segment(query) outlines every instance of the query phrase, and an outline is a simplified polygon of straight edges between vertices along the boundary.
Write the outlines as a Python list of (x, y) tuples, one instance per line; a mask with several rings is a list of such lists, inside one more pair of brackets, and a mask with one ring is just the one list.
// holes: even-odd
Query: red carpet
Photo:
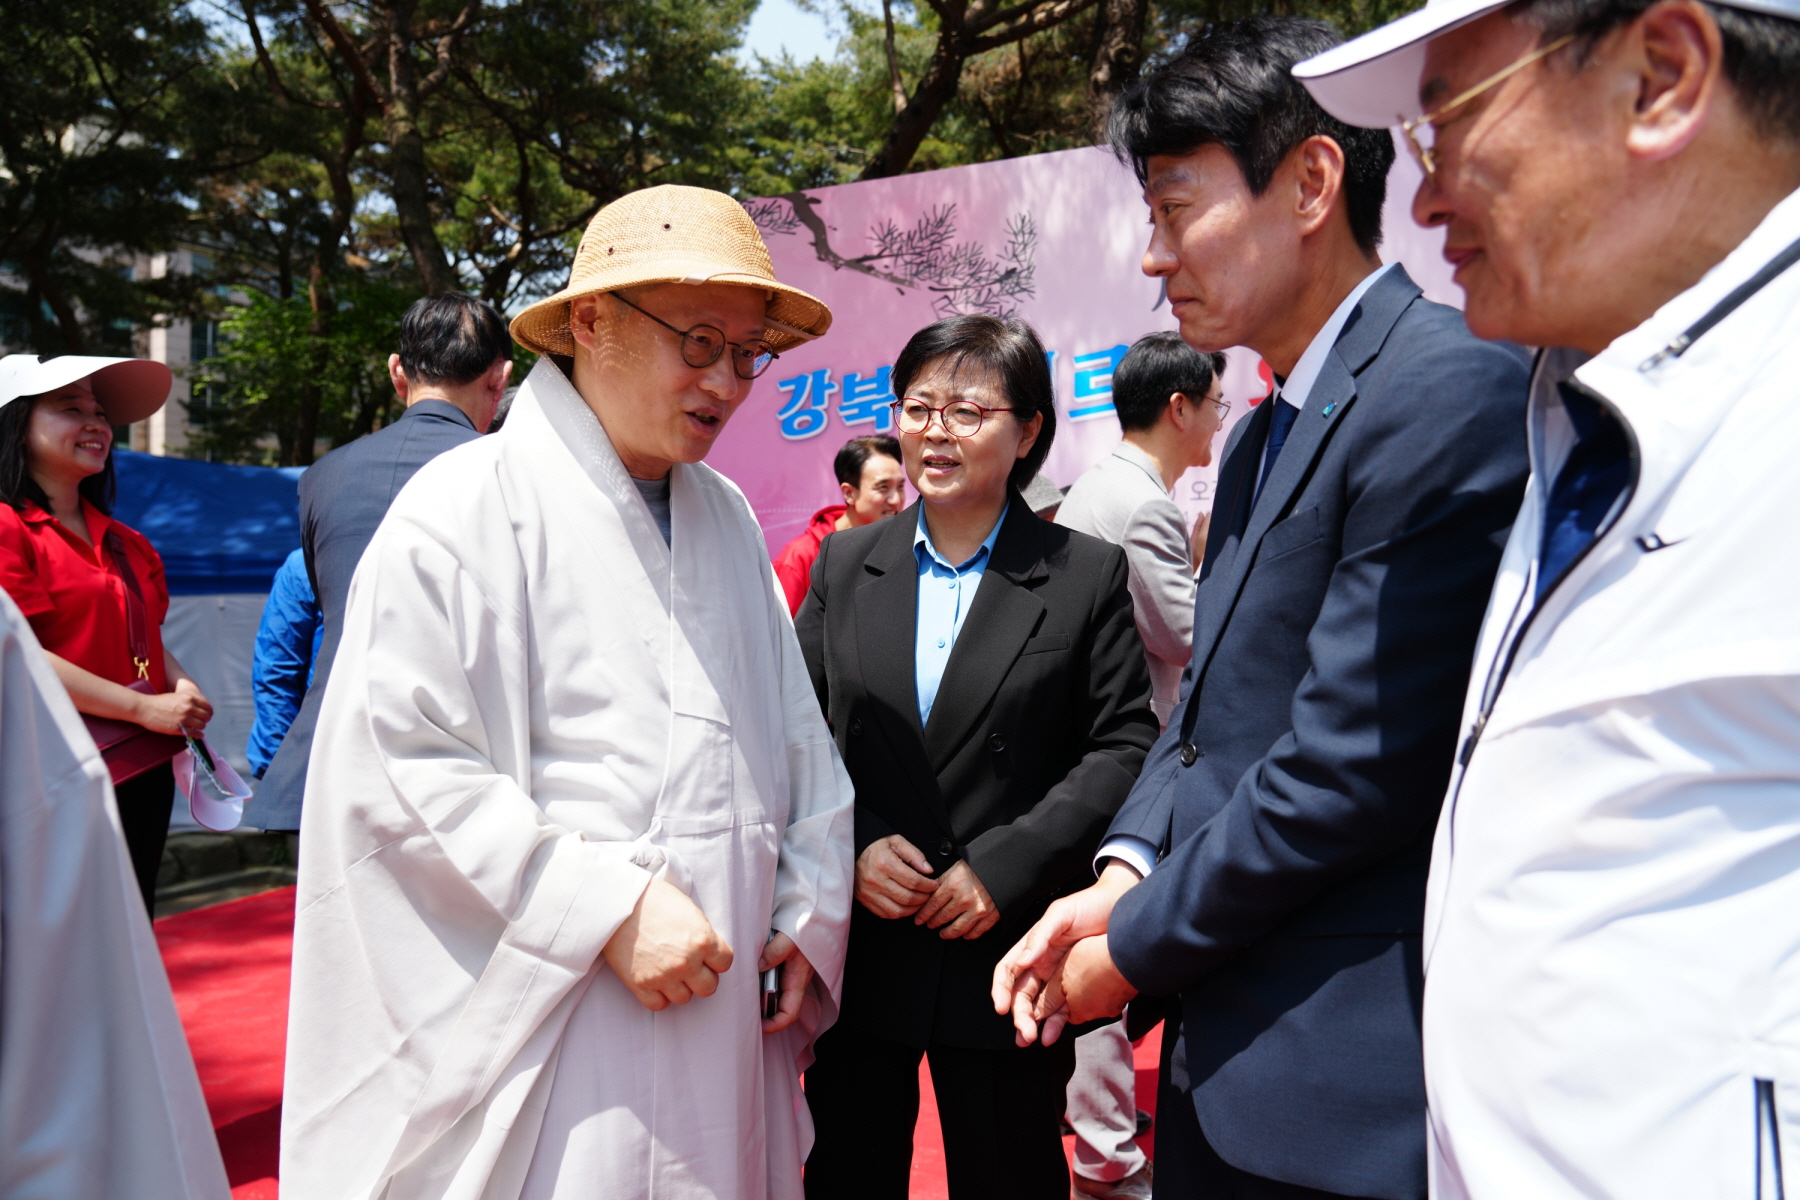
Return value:
[(295, 889), (287, 888), (157, 920), (156, 932), (219, 1140), (234, 1200), (276, 1200), (278, 1140)]
[[(215, 1126), (235, 1200), (276, 1200), (281, 1089), (295, 889), (289, 888), (161, 919), (154, 925)], [(914, 1200), (943, 1200), (946, 1196), (942, 1139), (929, 1080), (922, 1069), (922, 1098), (910, 1192)], [(1153, 1112), (1159, 1031), (1146, 1038), (1136, 1052), (1138, 1107)]]
[[(914, 1153), (909, 1191), (910, 1200), (947, 1200), (943, 1143), (928, 1069), (922, 1062), (920, 1080), (921, 1103), (919, 1121), (915, 1131)], [(1134, 1061), (1136, 1072), (1136, 1102), (1139, 1109), (1154, 1115), (1161, 1030), (1160, 1025), (1134, 1047)], [(1154, 1158), (1154, 1130), (1138, 1141), (1150, 1157)], [(1073, 1138), (1064, 1138), (1065, 1156), (1073, 1158)]]

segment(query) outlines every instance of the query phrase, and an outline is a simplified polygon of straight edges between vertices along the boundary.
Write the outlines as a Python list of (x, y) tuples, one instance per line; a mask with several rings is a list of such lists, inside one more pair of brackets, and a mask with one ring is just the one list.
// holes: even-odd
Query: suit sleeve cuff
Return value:
[(1097, 853), (1093, 865), (1097, 876), (1103, 869), (1107, 858), (1114, 858), (1135, 870), (1141, 878), (1147, 878), (1155, 867), (1158, 848), (1146, 839), (1137, 836), (1121, 834), (1108, 838)]

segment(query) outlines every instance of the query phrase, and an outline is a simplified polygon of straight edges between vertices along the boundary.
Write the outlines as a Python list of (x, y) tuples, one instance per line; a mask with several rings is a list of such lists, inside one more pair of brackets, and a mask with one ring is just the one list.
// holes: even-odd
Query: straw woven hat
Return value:
[(776, 282), (769, 253), (754, 222), (738, 202), (718, 191), (688, 186), (662, 185), (633, 192), (602, 208), (589, 223), (575, 256), (569, 284), (563, 290), (527, 308), (511, 321), (510, 332), (518, 343), (538, 353), (572, 354), (576, 347), (568, 326), (571, 300), (581, 296), (658, 283), (726, 283), (762, 288), (769, 296), (765, 337), (778, 352), (824, 334), (832, 322), (827, 305), (804, 291)]

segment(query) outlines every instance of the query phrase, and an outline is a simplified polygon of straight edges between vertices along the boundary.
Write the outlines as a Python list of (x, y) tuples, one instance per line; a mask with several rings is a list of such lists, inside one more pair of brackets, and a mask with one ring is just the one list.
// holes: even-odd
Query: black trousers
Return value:
[(172, 811), (175, 788), (172, 766), (165, 763), (115, 787), (115, 794), (126, 844), (148, 916), (154, 916), (155, 890)]
[(821, 1037), (804, 1085), (817, 1135), (805, 1171), (806, 1200), (907, 1200), (914, 1132), (918, 1116), (920, 1058), (927, 1055), (943, 1132), (948, 1189), (951, 1200), (1067, 1200), (1071, 1185), (1059, 1129), (1066, 1087), (1074, 1068), (1073, 1038), (1064, 1037), (1056, 1046), (987, 1050), (935, 1045), (924, 1051), (839, 1025)]
[(1257, 1176), (1231, 1166), (1215, 1150), (1205, 1136), (1189, 1095), (1171, 1086), (1169, 1060), (1180, 1027), (1172, 1018), (1164, 1025), (1162, 1060), (1158, 1083), (1153, 1196), (1158, 1200), (1341, 1200), (1338, 1194)]

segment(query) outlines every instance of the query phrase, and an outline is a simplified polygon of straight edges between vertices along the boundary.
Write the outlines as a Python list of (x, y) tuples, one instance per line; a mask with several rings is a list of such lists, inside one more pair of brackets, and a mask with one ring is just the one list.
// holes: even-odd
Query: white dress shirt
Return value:
[[(1366, 276), (1343, 300), (1317, 332), (1276, 393), (1275, 402), (1288, 404), (1304, 412), (1313, 386), (1352, 312), (1368, 290), (1392, 268), (1392, 264), (1386, 264)], [(1149, 874), (1157, 861), (1159, 848), (1146, 839), (1130, 835), (1120, 835), (1106, 839), (1095, 858), (1096, 874), (1103, 867), (1105, 858), (1114, 858), (1135, 870), (1141, 878)], [(1260, 488), (1265, 463), (1259, 461), (1258, 484)]]

